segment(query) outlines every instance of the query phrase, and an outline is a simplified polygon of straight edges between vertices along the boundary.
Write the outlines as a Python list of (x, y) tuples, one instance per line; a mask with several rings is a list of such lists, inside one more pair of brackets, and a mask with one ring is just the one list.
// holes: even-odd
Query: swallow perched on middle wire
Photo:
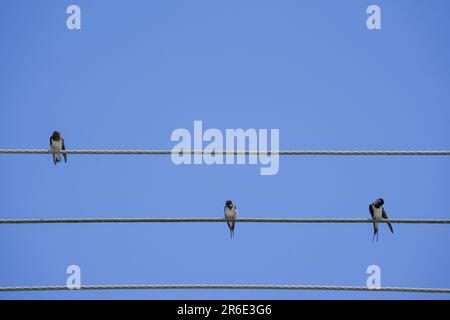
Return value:
[[(58, 131), (54, 131), (51, 137), (50, 138), (50, 142), (51, 150), (53, 153), (53, 161), (55, 165), (59, 162), (61, 161), (61, 155), (60, 151), (62, 150), (66, 150), (64, 140), (61, 135)], [(63, 152), (63, 156), (66, 163), (67, 161), (67, 154)]]
[(224, 212), (225, 218), (227, 221), (228, 226), (230, 230), (230, 235), (232, 239), (234, 236), (235, 220), (238, 212), (236, 208), (231, 200), (227, 200), (224, 208)]
[[(388, 217), (383, 207), (384, 203), (384, 201), (381, 197), (369, 205), (369, 210), (372, 217), (373, 221), (374, 232), (372, 241), (374, 241), (376, 234), (376, 238), (378, 242), (378, 233), (379, 221), (383, 219), (388, 219)], [(393, 228), (390, 222), (386, 222), (391, 232), (394, 233)]]

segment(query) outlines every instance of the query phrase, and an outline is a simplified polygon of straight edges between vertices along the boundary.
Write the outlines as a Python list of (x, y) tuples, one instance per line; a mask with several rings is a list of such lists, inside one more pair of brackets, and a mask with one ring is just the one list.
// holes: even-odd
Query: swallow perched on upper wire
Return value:
[[(50, 138), (50, 142), (51, 150), (53, 153), (53, 161), (55, 165), (59, 162), (61, 161), (61, 155), (60, 151), (62, 150), (66, 150), (65, 147), (64, 140), (61, 135), (58, 131), (54, 131), (51, 137)], [(67, 161), (67, 154), (63, 152), (63, 156), (66, 163)]]
[[(382, 206), (384, 205), (384, 201), (381, 197), (369, 205), (369, 210), (372, 217), (373, 221), (374, 232), (372, 241), (374, 241), (376, 234), (377, 242), (378, 240), (378, 231), (379, 221), (383, 219), (388, 219), (388, 217), (383, 207)], [(391, 232), (394, 233), (393, 228), (390, 222), (386, 222)]]
[(224, 208), (224, 212), (225, 218), (227, 221), (228, 226), (230, 230), (230, 235), (232, 239), (234, 236), (235, 220), (238, 212), (236, 208), (231, 200), (227, 200)]

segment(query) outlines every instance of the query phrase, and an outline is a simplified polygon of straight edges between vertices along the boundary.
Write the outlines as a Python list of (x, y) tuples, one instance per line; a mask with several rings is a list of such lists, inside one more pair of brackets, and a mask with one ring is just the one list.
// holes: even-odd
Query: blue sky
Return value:
[[(450, 89), (449, 1), (359, 1), (286, 1), (237, 0), (221, 1), (102, 1), (45, 1), (3, 0), (0, 4), (0, 148), (48, 148), (49, 137), (55, 128), (62, 132), (68, 149), (171, 149), (170, 133), (177, 128), (193, 129), (194, 120), (202, 120), (205, 128), (279, 128), (281, 149), (406, 150), (449, 150)], [(67, 265), (80, 265), (83, 284), (173, 284), (184, 283), (366, 285), (366, 268), (374, 263), (382, 268), (381, 286), (434, 287), (450, 288), (449, 227), (444, 225), (394, 225), (394, 235), (382, 224), (379, 243), (372, 243), (371, 224), (237, 224), (234, 240), (230, 240), (226, 224), (184, 224), (0, 225), (0, 286), (65, 285)], [(168, 156), (141, 156), (69, 155), (67, 164), (54, 166), (50, 155), (0, 155), (0, 218), (127, 217), (222, 217), (225, 200), (233, 199), (243, 217), (369, 217), (368, 203), (383, 196), (387, 213), (391, 218), (448, 218), (449, 157), (282, 157), (278, 175), (261, 177), (258, 165), (174, 165)], [(0, 299), (93, 299), (97, 298), (128, 299), (448, 299), (450, 295), (384, 293), (190, 290), (186, 291), (104, 291), (0, 293)], [(81, 6), (82, 30), (69, 31), (66, 27), (66, 7), (72, 3)], [(370, 31), (366, 28), (367, 5), (378, 4), (382, 11), (382, 30)]]

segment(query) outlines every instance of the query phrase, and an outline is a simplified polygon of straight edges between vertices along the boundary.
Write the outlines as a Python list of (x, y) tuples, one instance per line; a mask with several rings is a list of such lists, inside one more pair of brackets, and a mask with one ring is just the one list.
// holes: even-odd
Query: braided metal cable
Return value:
[(241, 285), (219, 284), (187, 284), (183, 285), (90, 285), (82, 286), (78, 289), (71, 289), (66, 286), (33, 286), (11, 287), (0, 287), (0, 292), (34, 291), (50, 291), (73, 290), (151, 290), (174, 289), (216, 289), (239, 290), (317, 290), (340, 291), (372, 291), (395, 292), (428, 293), (450, 293), (450, 289), (434, 288), (418, 288), (396, 287), (392, 287), (370, 288), (362, 286), (328, 286), (306, 285)]
[[(222, 222), (226, 222), (226, 218), (164, 218), (159, 218), (71, 218), (15, 219), (0, 219), (0, 224), (29, 224), (52, 223), (172, 223), (201, 222), (205, 223)], [(238, 218), (234, 221), (241, 223), (373, 223), (374, 219), (342, 218)], [(385, 223), (423, 224), (450, 224), (450, 219), (383, 219), (376, 222)]]
[[(446, 150), (436, 151), (344, 151), (322, 150), (299, 150), (265, 151), (247, 151), (243, 150), (239, 151), (227, 150), (206, 151), (202, 150), (186, 150), (182, 151), (164, 150), (63, 150), (59, 153), (72, 154), (106, 154), (104, 155), (121, 154), (161, 155), (168, 154), (220, 154), (243, 155), (273, 154), (282, 155), (326, 155), (349, 156), (446, 156), (450, 155), (450, 151)], [(54, 151), (42, 149), (0, 149), (0, 154), (53, 154)]]

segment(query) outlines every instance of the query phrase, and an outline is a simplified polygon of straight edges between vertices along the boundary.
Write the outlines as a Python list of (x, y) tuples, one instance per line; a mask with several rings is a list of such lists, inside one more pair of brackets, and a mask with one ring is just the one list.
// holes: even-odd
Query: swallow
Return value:
[[(372, 217), (373, 221), (374, 232), (372, 241), (374, 241), (376, 234), (377, 242), (378, 240), (378, 229), (379, 221), (383, 219), (388, 219), (388, 217), (383, 207), (382, 206), (384, 205), (384, 201), (381, 197), (369, 205), (369, 210)], [(387, 222), (387, 224), (391, 232), (394, 233), (391, 223)]]
[[(53, 153), (53, 161), (55, 165), (59, 162), (61, 161), (61, 155), (60, 151), (62, 150), (66, 150), (65, 147), (64, 140), (61, 135), (58, 131), (54, 131), (51, 137), (50, 138), (50, 142), (51, 150)], [(64, 153), (63, 156), (66, 163), (67, 161), (67, 154)]]
[(234, 236), (235, 220), (238, 212), (236, 208), (231, 200), (227, 200), (224, 208), (224, 212), (225, 218), (227, 221), (228, 226), (230, 230), (230, 235), (232, 239)]

